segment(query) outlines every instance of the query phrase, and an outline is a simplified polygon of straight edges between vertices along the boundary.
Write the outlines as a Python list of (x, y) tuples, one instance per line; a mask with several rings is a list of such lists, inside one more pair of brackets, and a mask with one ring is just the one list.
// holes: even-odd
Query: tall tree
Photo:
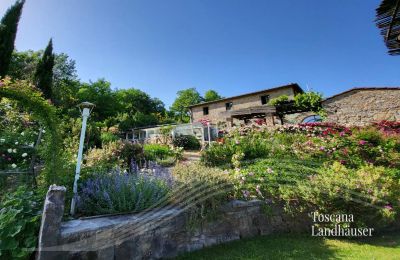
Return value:
[(195, 88), (191, 88), (183, 90), (177, 92), (177, 97), (171, 107), (171, 109), (179, 118), (180, 122), (187, 122), (189, 121), (189, 117), (188, 113), (189, 111), (188, 106), (200, 103), (203, 99), (199, 93)]
[(222, 99), (222, 95), (221, 97), (215, 90), (210, 90), (206, 91), (206, 92), (204, 96), (204, 101), (208, 102), (210, 101), (219, 100), (217, 99)]
[(0, 77), (4, 77), (8, 71), (9, 66), (11, 58), (14, 48), (14, 44), (18, 27), (19, 22), (25, 0), (18, 0), (15, 4), (8, 9), (3, 17), (0, 22)]
[(53, 53), (53, 47), (52, 40), (51, 38), (43, 54), (42, 58), (39, 62), (36, 69), (35, 76), (35, 83), (38, 88), (43, 92), (45, 98), (50, 99), (52, 99), (53, 72), (54, 63), (55, 61), (55, 57)]

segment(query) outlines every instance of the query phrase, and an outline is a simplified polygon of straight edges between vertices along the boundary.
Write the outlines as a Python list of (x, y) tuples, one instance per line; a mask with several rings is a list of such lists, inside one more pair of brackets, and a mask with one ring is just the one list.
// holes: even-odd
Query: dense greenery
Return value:
[[(62, 142), (59, 129), (60, 122), (57, 113), (56, 108), (47, 102), (42, 96), (41, 92), (35, 87), (24, 81), (12, 81), (8, 78), (0, 81), (0, 96), (13, 100), (14, 100), (19, 107), (24, 108), (31, 112), (35, 120), (39, 121), (41, 125), (48, 133), (44, 138), (49, 140), (43, 148), (41, 152), (45, 160), (45, 165), (46, 165), (43, 177), (46, 184), (54, 183), (58, 180), (58, 175), (62, 173), (61, 148)], [(7, 136), (9, 132), (17, 131), (20, 133), (24, 131), (21, 129), (9, 129), (10, 131), (2, 133)], [(12, 148), (8, 147), (7, 150)]]
[(182, 207), (186, 209), (189, 226), (194, 227), (205, 221), (209, 220), (217, 216), (219, 207), (228, 201), (233, 198), (234, 188), (231, 176), (225, 171), (215, 168), (211, 168), (195, 163), (189, 164), (180, 164), (174, 167), (173, 172), (173, 176), (176, 182), (173, 192), (173, 202), (178, 204)]
[(176, 115), (179, 122), (189, 122), (190, 115), (189, 114), (189, 106), (197, 104), (201, 102), (207, 101), (211, 101), (216, 100), (222, 98), (215, 90), (208, 90), (203, 98), (200, 93), (194, 88), (189, 88), (177, 92), (177, 96), (174, 102), (171, 107), (171, 111)]
[(39, 225), (41, 205), (42, 198), (39, 198), (34, 192), (30, 191), (28, 187), (24, 186), (20, 186), (15, 192), (6, 195), (0, 202), (0, 259), (27, 259), (37, 246), (37, 233), (39, 229)]
[(203, 152), (202, 159), (205, 164), (212, 166), (221, 166), (228, 169), (235, 168), (230, 172), (235, 178), (236, 198), (247, 199), (259, 199), (264, 200), (268, 203), (284, 203), (287, 212), (294, 214), (299, 212), (316, 210), (332, 214), (337, 213), (352, 213), (356, 221), (352, 225), (380, 228), (386, 226), (399, 218), (400, 207), (398, 199), (400, 195), (400, 169), (399, 165), (400, 147), (400, 139), (396, 131), (397, 123), (391, 123), (386, 121), (374, 127), (358, 128), (351, 129), (333, 124), (325, 123), (316, 123), (296, 125), (287, 125), (272, 131), (262, 127), (244, 127), (232, 132)]
[(178, 115), (180, 123), (181, 122), (188, 122), (189, 120), (189, 106), (200, 103), (203, 100), (199, 92), (194, 88), (191, 88), (179, 91), (178, 90), (177, 97), (171, 107), (171, 110)]
[(173, 145), (177, 147), (181, 147), (185, 150), (199, 150), (201, 147), (200, 141), (194, 136), (190, 135), (184, 135), (180, 136), (176, 136), (173, 141)]
[(218, 100), (224, 98), (218, 94), (215, 90), (209, 90), (205, 92), (204, 97), (204, 101), (206, 102)]
[(17, 0), (15, 4), (8, 9), (3, 17), (0, 22), (0, 78), (5, 76), (8, 72), (9, 66), (11, 59), (12, 53), (14, 49), (14, 42), (16, 37), (18, 25), (21, 16), (22, 10), (25, 0)]

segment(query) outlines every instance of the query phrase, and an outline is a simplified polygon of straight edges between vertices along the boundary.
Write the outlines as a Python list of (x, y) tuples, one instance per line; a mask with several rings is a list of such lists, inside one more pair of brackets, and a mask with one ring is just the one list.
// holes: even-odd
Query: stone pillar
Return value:
[(60, 229), (62, 217), (64, 213), (64, 202), (65, 198), (66, 188), (62, 186), (57, 186), (54, 184), (50, 186), (46, 196), (42, 216), (39, 237), (37, 259), (42, 260), (55, 259), (57, 256), (57, 250), (55, 247), (58, 245), (60, 236)]

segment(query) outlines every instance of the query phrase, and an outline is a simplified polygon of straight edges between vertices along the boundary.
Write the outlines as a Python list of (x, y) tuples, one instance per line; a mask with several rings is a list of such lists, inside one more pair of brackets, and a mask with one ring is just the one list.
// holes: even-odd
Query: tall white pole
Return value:
[(87, 120), (89, 116), (90, 112), (89, 108), (83, 108), (82, 115), (82, 126), (81, 130), (79, 148), (78, 152), (76, 169), (73, 187), (73, 192), (74, 194), (71, 203), (71, 207), (70, 211), (71, 215), (75, 214), (76, 201), (77, 193), (77, 183), (80, 176), (81, 165), (85, 135), (87, 123)]

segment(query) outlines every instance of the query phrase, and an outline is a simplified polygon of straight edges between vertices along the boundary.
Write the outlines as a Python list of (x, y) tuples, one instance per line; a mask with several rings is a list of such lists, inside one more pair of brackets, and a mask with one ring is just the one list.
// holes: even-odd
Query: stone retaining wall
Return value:
[(52, 244), (49, 248), (44, 245), (39, 250), (43, 252), (52, 251), (52, 258), (43, 257), (39, 259), (154, 259), (174, 257), (181, 253), (196, 250), (201, 248), (242, 238), (281, 232), (300, 232), (310, 229), (310, 218), (298, 218), (294, 219), (285, 215), (280, 207), (271, 207), (266, 214), (262, 201), (231, 201), (220, 209), (220, 214), (216, 221), (211, 221), (197, 228), (189, 228), (184, 210), (176, 207), (164, 208), (137, 214), (101, 217), (73, 220), (61, 223), (59, 227), (60, 231), (58, 237), (54, 237), (54, 241), (58, 241), (58, 245)]

